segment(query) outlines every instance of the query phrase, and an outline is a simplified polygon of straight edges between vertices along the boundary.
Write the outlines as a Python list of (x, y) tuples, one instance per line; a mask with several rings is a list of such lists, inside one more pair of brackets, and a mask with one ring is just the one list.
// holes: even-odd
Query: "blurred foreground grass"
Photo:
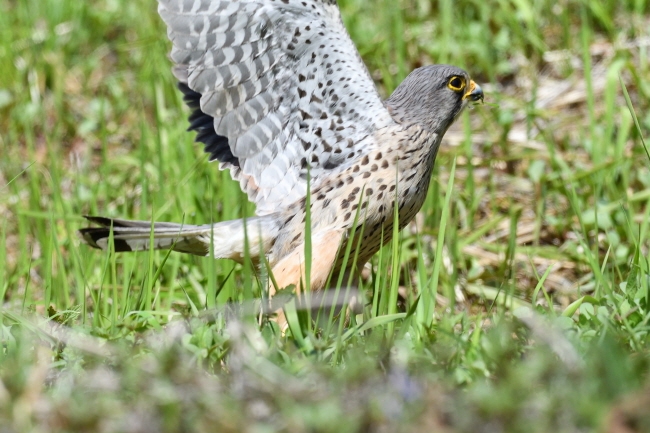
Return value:
[[(466, 68), (485, 89), (487, 103), (464, 116), (446, 136), (424, 210), (396, 243), (386, 246), (375, 260), (367, 282), (368, 305), (348, 329), (315, 330), (299, 313), (294, 334), (281, 336), (274, 325), (258, 315), (260, 287), (251, 266), (165, 253), (111, 256), (80, 245), (75, 233), (86, 214), (200, 223), (251, 215), (254, 209), (227, 175), (209, 163), (186, 129), (186, 112), (169, 70), (168, 43), (153, 1), (0, 0), (0, 295), (3, 301), (0, 328), (0, 431), (275, 431), (650, 432), (648, 364), (648, 220), (650, 193), (650, 161), (642, 142), (650, 136), (650, 4), (646, 1), (537, 1), (421, 0), (339, 1), (346, 24), (381, 92), (387, 96), (409, 71), (423, 64), (447, 62)], [(398, 310), (386, 300), (398, 294)]]

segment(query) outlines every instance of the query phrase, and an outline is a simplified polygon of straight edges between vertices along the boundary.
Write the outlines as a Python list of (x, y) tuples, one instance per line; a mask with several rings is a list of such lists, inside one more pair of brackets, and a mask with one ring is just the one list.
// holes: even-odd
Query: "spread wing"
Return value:
[(393, 121), (383, 104), (371, 78), (343, 25), (335, 0), (159, 0), (159, 12), (168, 27), (168, 35), (173, 44), (171, 58), (177, 65), (172, 69), (193, 111), (190, 128), (198, 131), (197, 140), (203, 142), (211, 157), (220, 161), (220, 169), (229, 168), (232, 176), (257, 206), (257, 213), (261, 215), (277, 211), (306, 196), (308, 175), (313, 187), (335, 171), (344, 169), (377, 145), (372, 134)]

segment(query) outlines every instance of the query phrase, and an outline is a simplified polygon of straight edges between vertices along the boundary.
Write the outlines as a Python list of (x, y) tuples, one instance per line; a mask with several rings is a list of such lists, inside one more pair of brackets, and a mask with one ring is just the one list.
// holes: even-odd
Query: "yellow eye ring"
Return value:
[(465, 88), (466, 84), (464, 77), (458, 76), (454, 76), (449, 79), (447, 86), (450, 89), (456, 92), (461, 92)]

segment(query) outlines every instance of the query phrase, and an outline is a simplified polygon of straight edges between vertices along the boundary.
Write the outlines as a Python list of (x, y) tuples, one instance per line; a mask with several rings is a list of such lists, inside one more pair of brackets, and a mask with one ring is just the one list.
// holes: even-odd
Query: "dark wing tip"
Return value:
[(188, 131), (197, 131), (197, 135), (194, 141), (204, 143), (204, 151), (210, 154), (210, 161), (217, 160), (221, 162), (228, 163), (239, 168), (239, 159), (233, 155), (229, 145), (227, 137), (222, 136), (217, 134), (214, 128), (214, 118), (201, 110), (200, 105), (201, 94), (189, 88), (188, 84), (178, 81), (177, 86), (183, 94), (183, 99), (189, 108), (193, 110), (189, 118), (190, 124)]

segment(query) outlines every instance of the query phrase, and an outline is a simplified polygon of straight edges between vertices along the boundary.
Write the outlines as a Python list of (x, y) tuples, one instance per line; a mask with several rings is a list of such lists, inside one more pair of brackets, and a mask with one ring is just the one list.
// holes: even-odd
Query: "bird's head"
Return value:
[(406, 125), (416, 124), (434, 133), (442, 135), (470, 102), (483, 102), (484, 96), (481, 87), (472, 80), (466, 71), (450, 65), (432, 65), (416, 69), (407, 77), (386, 101), (386, 105), (392, 116), (398, 123)]

